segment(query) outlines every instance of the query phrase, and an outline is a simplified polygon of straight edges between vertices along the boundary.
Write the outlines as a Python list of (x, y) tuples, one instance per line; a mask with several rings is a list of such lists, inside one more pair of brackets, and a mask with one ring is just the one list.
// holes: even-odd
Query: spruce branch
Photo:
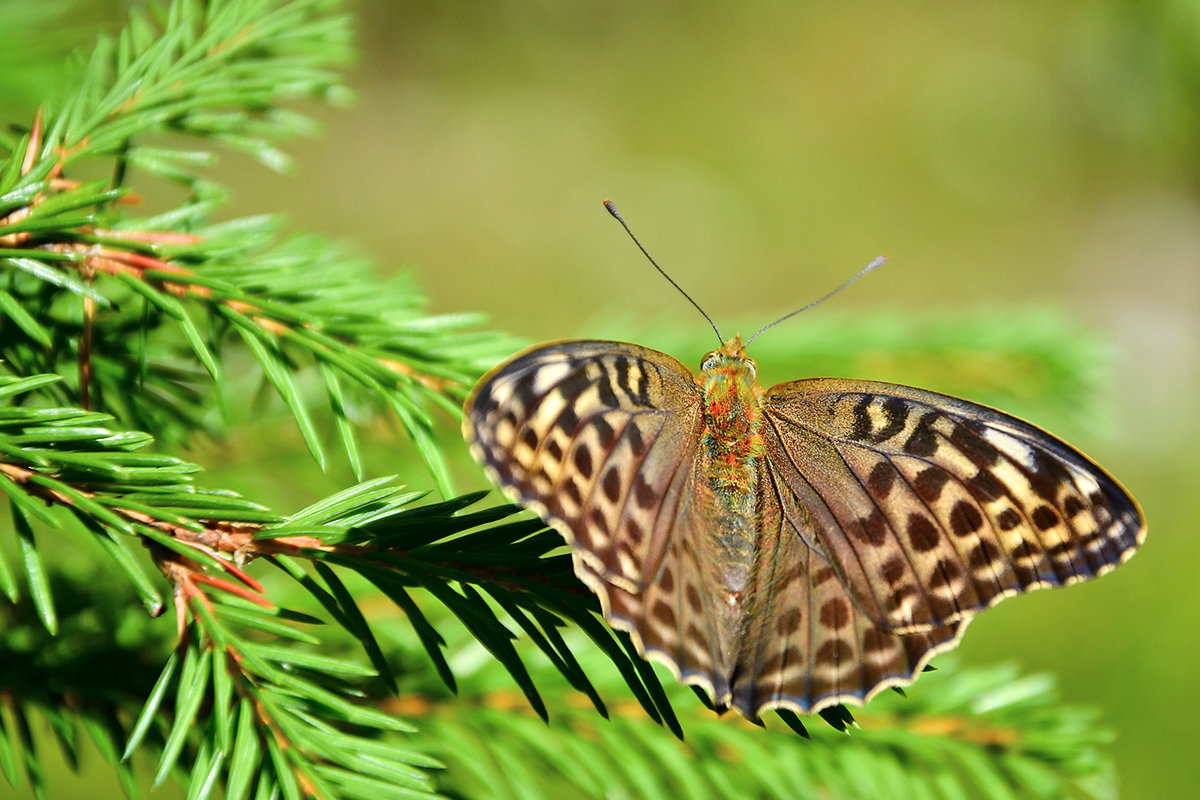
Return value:
[[(1112, 782), (1091, 717), (1059, 706), (1048, 683), (1003, 670), (944, 672), (923, 680), (910, 699), (879, 698), (862, 712), (826, 708), (821, 725), (783, 712), (760, 729), (716, 716), (637, 656), (628, 638), (604, 625), (595, 596), (576, 580), (562, 537), (509, 506), (480, 507), (483, 493), (452, 496), (437, 441), (438, 407), (456, 416), (467, 386), (513, 343), (477, 328), (475, 315), (429, 316), (409, 278), (378, 280), (363, 263), (313, 235), (284, 236), (271, 216), (215, 222), (225, 192), (207, 177), (208, 142), (249, 153), (272, 169), (288, 164), (276, 143), (313, 127), (281, 103), (341, 95), (339, 67), (351, 56), (346, 18), (324, 0), (177, 0), (136, 12), (116, 40), (103, 39), (28, 128), (0, 140), (0, 488), (10, 503), (14, 547), (0, 550), (0, 723), (11, 721), (15, 740), (0, 734), (0, 771), (41, 791), (43, 766), (33, 731), (42, 719), (72, 765), (89, 740), (132, 796), (138, 789), (130, 758), (152, 756), (156, 783), (176, 782), (192, 797), (427, 797), (435, 794), (676, 796), (790, 796), (799, 790), (852, 798), (895, 784), (927, 796), (1083, 796)], [(299, 374), (312, 367), (349, 462), (362, 475), (354, 430), (376, 410), (398, 419), (446, 499), (435, 503), (387, 478), (369, 479), (288, 516), (203, 481), (201, 467), (155, 449), (222, 426), (208, 410), (233, 407), (248, 391), (237, 375), (238, 358), (252, 362), (289, 410), (317, 462), (325, 463), (319, 416)], [(1059, 329), (988, 320), (987, 326), (1023, 334), (980, 348), (999, 359), (1027, 358), (1042, 368), (1053, 396), (1066, 397), (1083, 361), (1062, 362)], [(187, 190), (182, 204), (142, 214), (137, 190), (148, 180), (168, 180)], [(84, 181), (70, 177), (85, 160), (110, 166), (112, 178)], [(953, 348), (974, 334), (926, 340), (928, 348)], [(896, 330), (879, 334), (878, 353), (903, 340)], [(174, 626), (148, 621), (173, 607)], [(86, 553), (86, 568), (72, 573), (73, 554)]]
[[(679, 740), (665, 735), (636, 704), (615, 699), (603, 719), (585, 704), (572, 701), (574, 691), (551, 662), (531, 659), (529, 667), (554, 715), (546, 727), (520, 694), (496, 683), (486, 660), (461, 658), (456, 697), (437, 692), (435, 676), (410, 667), (396, 698), (383, 703), (422, 727), (421, 747), (448, 767), (436, 777), (440, 788), (453, 796), (524, 797), (961, 797), (1109, 797), (1113, 767), (1101, 753), (1113, 734), (1090, 712), (1062, 706), (1051, 677), (1022, 674), (1013, 664), (963, 670), (950, 658), (903, 696), (887, 693), (855, 713), (855, 721), (842, 732), (816, 724), (800, 739), (787, 726), (768, 720), (765, 730), (736, 717), (717, 718), (696, 705), (685, 688), (672, 683), (664, 687), (685, 734)], [(621, 676), (603, 664), (600, 651), (581, 647), (577, 633), (567, 634), (598, 692), (607, 697), (620, 693)], [(440, 627), (454, 652), (478, 646), (466, 631)], [(410, 635), (400, 635), (404, 647), (416, 647)]]
[[(807, 741), (773, 725), (764, 730), (743, 722), (684, 714), (686, 740), (664, 738), (647, 719), (617, 711), (605, 721), (570, 703), (562, 703), (557, 724), (549, 729), (502, 692), (482, 690), (465, 680), (452, 715), (435, 706), (405, 709), (426, 731), (421, 743), (448, 768), (438, 775), (439, 788), (454, 796), (587, 798), (599, 796), (641, 798), (780, 798), (803, 797), (858, 798), (890, 797), (1095, 798), (1107, 796), (1102, 787), (1112, 780), (1111, 767), (1097, 754), (1112, 735), (1089, 714), (1059, 706), (1053, 681), (1042, 675), (1023, 676), (1010, 665), (985, 670), (947, 669), (925, 679), (913, 698), (883, 697), (858, 714), (858, 723), (848, 735), (815, 727)], [(997, 701), (987, 708), (975, 698), (993, 696)]]
[[(340, 494), (236, 544), (243, 558), (267, 557), (297, 582), (339, 625), (318, 639), (311, 615), (248, 600), (211, 582), (176, 579), (192, 621), (136, 721), (119, 723), (127, 755), (142, 747), (158, 752), (157, 781), (173, 776), (182, 762), (194, 765), (189, 774), (175, 776), (193, 787), (218, 779), (234, 797), (256, 792), (293, 787), (297, 796), (365, 797), (377, 792), (407, 796), (437, 788), (467, 795), (511, 785), (511, 794), (595, 796), (597, 787), (631, 796), (671, 796), (697, 772), (715, 788), (696, 796), (788, 796), (798, 786), (840, 797), (873, 796), (897, 785), (934, 796), (1091, 796), (1090, 784), (1104, 785), (1110, 768), (1097, 751), (1109, 736), (1090, 715), (1058, 706), (1047, 678), (1020, 678), (1011, 667), (963, 672), (942, 670), (924, 679), (908, 699), (880, 698), (848, 720), (824, 730), (800, 728), (809, 742), (772, 723), (765, 732), (739, 720), (715, 718), (693, 703), (684, 687), (663, 684), (632, 651), (604, 643), (617, 637), (601, 625), (590, 593), (549, 588), (571, 576), (552, 534), (535, 524), (503, 522), (509, 507), (465, 513), (477, 496), (421, 507), (415, 494), (376, 480)], [(320, 562), (369, 579), (406, 612), (408, 630), (381, 640), (344, 580)], [(484, 659), (455, 669), (456, 700), (436, 687), (450, 669), (443, 651), (459, 653), (480, 646), (505, 667), (520, 693), (497, 687)], [(406, 744), (391, 740), (414, 731), (373, 707), (377, 703), (420, 725), (422, 734)], [(681, 740), (674, 745), (655, 733), (658, 711)], [(347, 642), (356, 640), (374, 663), (373, 670), (360, 666)], [(402, 672), (393, 665), (397, 647), (429, 659), (402, 658)], [(444, 762), (451, 771), (440, 779), (422, 772)], [(605, 703), (630, 691), (641, 704)], [(490, 778), (495, 763), (522, 765)], [(376, 699), (365, 705), (348, 703), (355, 694)], [(570, 701), (567, 692), (587, 698), (585, 707)], [(446, 625), (448, 615), (463, 623), (457, 630)], [(757, 765), (748, 783), (743, 763)], [(315, 557), (319, 564), (311, 573), (302, 566)], [(583, 646), (580, 630), (597, 646)]]
[[(29, 404), (0, 407), (0, 488), (9, 497), (22, 559), (19, 571), (0, 558), (4, 589), (14, 601), (21, 595), (13, 575), (20, 571), (45, 633), (61, 633), (50, 577), (34, 535), (34, 523), (56, 528), (66, 513), (101, 544), (153, 614), (164, 608), (154, 583), (128, 545), (140, 540), (173, 589), (178, 649), (135, 723), (121, 724), (129, 698), (103, 708), (111, 742), (124, 739), (126, 757), (144, 745), (159, 749), (158, 783), (167, 778), (185, 753), (195, 767), (187, 779), (195, 786), (216, 778), (240, 787), (248, 771), (273, 788), (294, 784), (303, 795), (360, 797), (379, 790), (349, 756), (362, 751), (345, 726), (370, 728), (374, 738), (391, 729), (367, 709), (346, 705), (355, 688), (325, 676), (319, 681), (284, 676), (271, 659), (365, 677), (375, 674), (394, 688), (392, 668), (357, 600), (337, 572), (352, 573), (375, 584), (406, 613), (438, 672), (453, 686), (438, 632), (425, 618), (411, 591), (422, 588), (466, 625), (506, 669), (541, 716), (550, 716), (508, 625), (511, 619), (602, 714), (606, 707), (558, 629), (571, 622), (589, 633), (620, 670), (648, 713), (679, 731), (669, 703), (650, 667), (600, 622), (595, 598), (575, 582), (560, 539), (537, 522), (497, 523), (516, 511), (508, 506), (462, 514), (481, 494), (410, 508), (421, 496), (378, 479), (347, 490), (287, 519), (225, 491), (200, 491), (191, 482), (199, 468), (177, 458), (137, 452), (153, 444), (149, 436), (112, 430), (109, 417), (94, 412)], [(296, 638), (286, 623), (312, 618), (279, 610), (244, 567), (264, 556), (313, 595), (325, 612), (358, 641), (374, 666), (366, 672), (255, 640), (246, 631)], [(0, 379), (0, 396), (12, 401), (54, 387), (57, 375)], [(264, 747), (234, 744), (225, 730), (251, 713), (254, 719), (237, 724)], [(219, 741), (261, 758), (277, 751), (271, 762), (242, 766)], [(168, 690), (176, 697), (168, 714), (161, 705)], [(145, 738), (169, 717), (160, 739)], [(29, 781), (41, 780), (31, 768)]]
[[(208, 218), (224, 194), (198, 171), (212, 160), (209, 153), (144, 145), (158, 133), (181, 133), (250, 151), (271, 167), (287, 162), (270, 141), (311, 129), (305, 118), (278, 107), (283, 100), (339, 94), (337, 66), (348, 60), (348, 22), (325, 2), (181, 2), (134, 16), (115, 44), (103, 38), (79, 74), (79, 91), (38, 112), (28, 132), (13, 143), (0, 173), (0, 262), (9, 267), (0, 290), (0, 313), (13, 323), (0, 345), (12, 374), (55, 373), (77, 377), (58, 386), (59, 400), (109, 412), (125, 424), (180, 441), (197, 428), (217, 432), (207, 408), (230, 405), (222, 349), (239, 342), (291, 413), (312, 455), (323, 467), (326, 459), (311, 404), (294, 377), (298, 362), (317, 366), (342, 445), (356, 474), (363, 472), (354, 431), (375, 409), (399, 420), (443, 492), (450, 493), (444, 461), (432, 442), (432, 406), (456, 415), (471, 377), (497, 354), (498, 337), (471, 332), (477, 316), (422, 314), (423, 300), (405, 279), (378, 282), (365, 265), (311, 235), (280, 240), (277, 221), (265, 216), (215, 224)], [(143, 172), (185, 185), (191, 194), (180, 206), (147, 218), (130, 216), (138, 200), (128, 182)], [(84, 158), (111, 160), (114, 178), (78, 182), (65, 173)]]

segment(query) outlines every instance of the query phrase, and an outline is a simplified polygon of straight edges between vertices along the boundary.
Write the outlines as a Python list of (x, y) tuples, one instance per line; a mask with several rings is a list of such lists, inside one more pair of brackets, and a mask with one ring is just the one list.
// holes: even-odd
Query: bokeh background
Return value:
[[(314, 109), (326, 125), (319, 138), (293, 144), (293, 174), (279, 177), (237, 156), (224, 156), (219, 177), (233, 188), (231, 215), (283, 210), (293, 228), (347, 239), (385, 271), (409, 269), (437, 312), (483, 311), (494, 326), (531, 340), (614, 332), (613, 320), (634, 319), (642, 345), (661, 346), (680, 325), (695, 328), (696, 351), (674, 353), (690, 365), (712, 341), (705, 322), (643, 261), (599, 204), (611, 196), (657, 258), (718, 321), (769, 320), (820, 295), (882, 251), (893, 263), (832, 303), (848, 322), (896, 312), (924, 320), (966, 310), (1051, 306), (1111, 344), (1111, 369), (1101, 388), (1109, 425), (1078, 424), (1061, 432), (1117, 475), (1140, 500), (1151, 523), (1148, 544), (1133, 562), (1099, 582), (1008, 601), (975, 621), (959, 652), (968, 665), (1010, 660), (1057, 675), (1067, 701), (1099, 709), (1119, 736), (1112, 748), (1126, 798), (1193, 797), (1200, 778), (1194, 743), (1200, 649), (1200, 489), (1196, 486), (1200, 384), (1200, 4), (1192, 0), (971, 3), (929, 2), (581, 2), (425, 3), (359, 0), (361, 62), (351, 80), (359, 95), (348, 110)], [(251, 434), (222, 446), (226, 468), (246, 492), (296, 506), (266, 458), (286, 463), (286, 447), (264, 454)], [(771, 335), (803, 335), (804, 316)]]

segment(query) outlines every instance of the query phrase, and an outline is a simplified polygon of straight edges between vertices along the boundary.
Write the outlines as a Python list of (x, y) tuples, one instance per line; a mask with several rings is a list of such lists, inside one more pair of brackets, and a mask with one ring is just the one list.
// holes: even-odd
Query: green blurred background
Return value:
[[(1151, 525), (1147, 546), (1129, 565), (1098, 582), (1009, 601), (975, 621), (959, 652), (968, 665), (1010, 660), (1058, 675), (1067, 701), (1098, 708), (1119, 734), (1113, 749), (1126, 798), (1193, 797), (1200, 780), (1193, 742), (1200, 639), (1200, 491), (1195, 487), (1200, 363), (1200, 2), (975, 3), (601, 2), (413, 3), (362, 0), (354, 4), (363, 57), (352, 79), (359, 97), (349, 110), (315, 109), (327, 125), (320, 138), (289, 146), (297, 164), (291, 176), (276, 176), (237, 156), (223, 156), (220, 178), (234, 188), (231, 215), (284, 210), (292, 227), (350, 240), (383, 270), (410, 269), (438, 312), (485, 311), (497, 327), (532, 340), (614, 332), (613, 319), (637, 319), (629, 335), (652, 347), (677, 339), (677, 326), (694, 327), (697, 351), (673, 353), (691, 365), (712, 340), (704, 321), (643, 261), (599, 204), (611, 196), (654, 255), (718, 321), (768, 321), (828, 290), (882, 251), (893, 263), (830, 304), (849, 319), (896, 311), (922, 321), (962, 310), (1052, 306), (1113, 344), (1111, 379), (1104, 384), (1108, 428), (1079, 423), (1060, 432), (1111, 470), (1140, 499)], [(311, 473), (303, 458), (272, 448), (267, 468), (253, 434), (219, 447), (234, 486), (291, 508), (345, 482), (344, 474), (319, 487), (288, 485), (286, 468)], [(803, 316), (770, 335), (803, 335)], [(461, 489), (482, 485), (482, 478), (463, 470)]]

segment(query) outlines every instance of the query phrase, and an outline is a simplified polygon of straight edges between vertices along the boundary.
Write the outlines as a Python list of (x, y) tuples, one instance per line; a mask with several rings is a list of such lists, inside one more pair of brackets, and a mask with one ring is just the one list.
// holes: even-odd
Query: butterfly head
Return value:
[(709, 378), (720, 376), (731, 376), (737, 374), (748, 374), (750, 378), (756, 377), (756, 364), (747, 354), (739, 333), (723, 343), (721, 347), (706, 354), (701, 363), (701, 370)]

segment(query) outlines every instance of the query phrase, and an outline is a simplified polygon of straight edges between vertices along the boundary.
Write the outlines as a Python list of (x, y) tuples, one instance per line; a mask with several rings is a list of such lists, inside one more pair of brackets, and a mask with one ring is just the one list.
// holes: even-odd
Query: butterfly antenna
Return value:
[(886, 263), (889, 258), (885, 255), (880, 255), (853, 276), (825, 295), (818, 299), (794, 311), (787, 314), (762, 328), (746, 341), (746, 347), (760, 335), (771, 328), (788, 319), (810, 309), (834, 296), (870, 272)]
[(710, 316), (700, 306), (674, 279), (661, 268), (634, 234), (611, 200), (605, 199), (603, 203), (608, 212), (618, 221), (639, 249), (657, 270), (664, 277), (702, 314), (712, 327), (720, 342), (724, 342), (717, 326)]

